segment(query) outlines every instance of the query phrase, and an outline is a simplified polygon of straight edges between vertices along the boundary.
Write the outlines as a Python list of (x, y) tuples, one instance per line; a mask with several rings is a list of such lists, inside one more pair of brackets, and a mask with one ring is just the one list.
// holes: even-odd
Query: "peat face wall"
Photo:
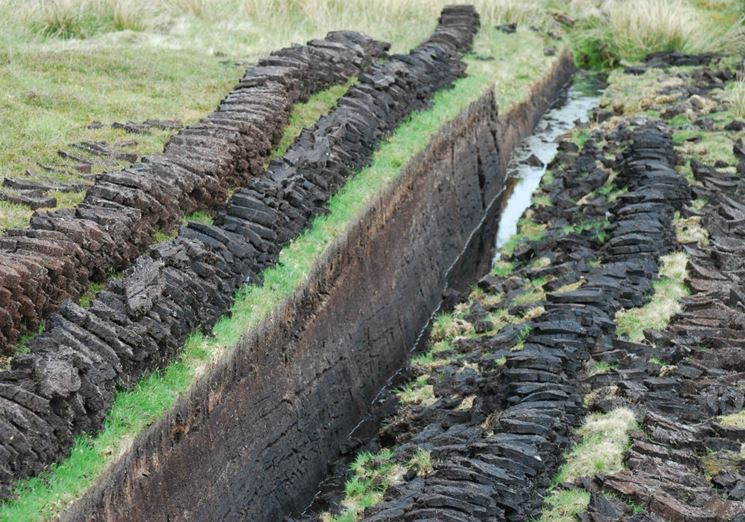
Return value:
[(328, 464), (387, 379), (401, 366), (421, 329), (439, 303), (447, 273), (468, 246), (489, 254), (473, 266), (458, 266), (463, 273), (489, 265), (492, 237), (480, 232), (483, 215), (503, 191), (506, 161), (517, 141), (529, 131), (573, 70), (570, 56), (565, 52), (534, 90), (535, 102), (520, 105), (499, 121), (492, 92), (486, 94), (454, 121), (445, 125), (423, 152), (410, 160), (399, 179), (389, 186), (328, 250), (302, 288), (195, 385), (176, 407), (139, 437), (98, 486), (66, 513), (65, 520), (279, 520), (290, 512), (302, 509), (312, 498)]
[(245, 188), (234, 194), (214, 225), (192, 223), (181, 229), (178, 238), (162, 243), (138, 259), (121, 280), (112, 280), (86, 310), (68, 301), (48, 318), (46, 331), (29, 342), (29, 353), (15, 358), (9, 371), (0, 372), (0, 410), (11, 423), (0, 421), (0, 492), (9, 489), (14, 479), (33, 473), (67, 454), (77, 433), (98, 431), (113, 401), (116, 390), (130, 387), (144, 372), (168, 364), (194, 329), (209, 331), (221, 314), (229, 310), (233, 293), (246, 281), (257, 282), (256, 273), (276, 263), (281, 246), (301, 233), (311, 220), (324, 211), (326, 203), (344, 179), (369, 162), (376, 144), (412, 111), (426, 107), (434, 92), (449, 85), (466, 70), (461, 58), (478, 28), (478, 16), (471, 6), (445, 8), (434, 35), (407, 55), (398, 55), (364, 73), (331, 113), (321, 118), (313, 128), (304, 130), (282, 160), (273, 161), (266, 174), (251, 181)]
[[(556, 102), (558, 92), (567, 82), (574, 70), (572, 59), (569, 51), (564, 48), (555, 64), (553, 70), (548, 72), (532, 86), (530, 94), (527, 98), (516, 104), (507, 112), (498, 118), (496, 127), (497, 143), (499, 149), (498, 166), (500, 172), (506, 173), (511, 154), (524, 138), (531, 133), (544, 113)], [(449, 287), (459, 291), (466, 290), (471, 283), (491, 268), (495, 240), (499, 221), (497, 217), (501, 207), (502, 195), (505, 189), (503, 175), (498, 190), (498, 197), (492, 200), (484, 199), (483, 203), (485, 210), (482, 223), (473, 234), (450, 271), (447, 283)]]

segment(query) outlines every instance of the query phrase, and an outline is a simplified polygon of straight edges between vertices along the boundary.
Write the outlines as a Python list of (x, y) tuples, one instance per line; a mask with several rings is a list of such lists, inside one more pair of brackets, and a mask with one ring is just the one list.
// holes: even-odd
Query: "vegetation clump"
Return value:
[(661, 330), (669, 323), (671, 317), (681, 310), (680, 300), (690, 293), (685, 281), (688, 256), (682, 252), (677, 252), (662, 257), (661, 261), (662, 265), (659, 274), (661, 278), (654, 283), (654, 293), (651, 299), (647, 304), (640, 308), (619, 311), (616, 315), (617, 334), (625, 336), (630, 340), (637, 342), (644, 339), (644, 329)]

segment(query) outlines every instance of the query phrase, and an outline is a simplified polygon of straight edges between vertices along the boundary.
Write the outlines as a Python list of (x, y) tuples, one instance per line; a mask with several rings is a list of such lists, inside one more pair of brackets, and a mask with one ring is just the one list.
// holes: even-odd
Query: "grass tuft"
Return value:
[(421, 475), (425, 476), (429, 474), (433, 471), (433, 462), (432, 460), (431, 451), (420, 448), (418, 448), (415, 453), (408, 462), (408, 468), (416, 468)]
[(429, 405), (435, 401), (433, 386), (428, 383), (429, 375), (422, 375), (415, 380), (406, 384), (395, 391), (395, 394), (401, 404), (406, 405)]
[(543, 509), (542, 515), (538, 522), (576, 522), (578, 516), (585, 512), (590, 502), (591, 494), (585, 490), (579, 489), (572, 489), (570, 490), (557, 490), (545, 499)]
[(406, 468), (395, 462), (392, 451), (384, 448), (379, 453), (361, 452), (350, 467), (353, 475), (345, 484), (344, 492), (345, 497), (342, 503), (343, 511), (337, 515), (324, 514), (321, 518), (324, 522), (353, 522), (365, 508), (373, 506), (381, 501), (386, 490), (392, 485), (401, 481)]
[(687, 0), (607, 0), (596, 14), (581, 19), (570, 35), (573, 41), (577, 58), (580, 63), (591, 68), (612, 68), (624, 62), (640, 60), (652, 52), (679, 51), (691, 53), (713, 52), (718, 53), (736, 53), (743, 48), (743, 36), (739, 14), (733, 12), (730, 17), (713, 20)]
[(654, 282), (654, 293), (650, 301), (642, 307), (619, 311), (616, 315), (617, 335), (626, 337), (632, 341), (638, 342), (644, 339), (644, 329), (662, 330), (669, 322), (671, 317), (681, 310), (680, 300), (691, 293), (684, 281), (686, 276), (687, 255), (682, 252), (677, 252), (661, 257), (660, 279)]
[(629, 439), (628, 432), (636, 427), (635, 415), (629, 408), (619, 408), (606, 414), (595, 414), (588, 417), (578, 431), (581, 441), (571, 450), (554, 481), (557, 485), (572, 482), (581, 477), (590, 477), (597, 473), (611, 474), (623, 469), (623, 454), (627, 447)]

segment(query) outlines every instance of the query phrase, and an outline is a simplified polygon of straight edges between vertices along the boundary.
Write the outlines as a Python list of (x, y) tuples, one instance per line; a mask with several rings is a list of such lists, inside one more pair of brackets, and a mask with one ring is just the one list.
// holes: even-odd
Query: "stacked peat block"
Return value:
[[(657, 272), (657, 259), (673, 247), (672, 216), (689, 197), (686, 180), (675, 173), (672, 144), (667, 132), (651, 123), (633, 131), (632, 141), (619, 162), (622, 177), (629, 185), (630, 193), (613, 209), (614, 225), (602, 265), (586, 273), (587, 283), (578, 290), (548, 295), (544, 313), (530, 323), (531, 330), (521, 351), (500, 351), (506, 360), (503, 371), (492, 374), (491, 383), (482, 382), (481, 391), (483, 403), (500, 402), (493, 413), (497, 419), (490, 435), (481, 427), (453, 426), (443, 434), (426, 427), (437, 436), (428, 440), (423, 433), (418, 437), (431, 452), (436, 464), (432, 473), (391, 489), (384, 503), (367, 511), (363, 520), (370, 522), (401, 520), (482, 521), (502, 520), (523, 521), (539, 515), (545, 491), (571, 444), (570, 434), (580, 424), (584, 414), (580, 384), (583, 365), (594, 351), (612, 346), (615, 327), (612, 316), (623, 306), (639, 306), (652, 288), (651, 283)], [(486, 347), (505, 344), (495, 338), (484, 337), (477, 341)], [(586, 169), (580, 176), (592, 176), (592, 169)]]
[[(15, 478), (32, 474), (66, 453), (76, 433), (97, 431), (111, 404), (116, 388), (125, 387), (148, 370), (166, 363), (195, 328), (208, 328), (229, 308), (234, 291), (244, 282), (255, 281), (260, 270), (275, 263), (281, 244), (299, 234), (312, 217), (324, 211), (324, 204), (346, 177), (370, 161), (374, 147), (410, 113), (426, 106), (436, 91), (450, 85), (466, 71), (462, 59), (478, 27), (478, 16), (471, 7), (445, 8), (434, 36), (407, 55), (393, 56), (384, 64), (374, 66), (313, 129), (304, 131), (283, 159), (272, 163), (266, 175), (252, 180), (247, 188), (236, 193), (214, 226), (193, 223), (181, 229), (178, 238), (161, 244), (137, 260), (120, 281), (111, 281), (86, 310), (67, 300), (47, 321), (46, 331), (30, 343), (30, 354), (15, 357), (10, 371), (0, 373), (0, 482), (5, 492)], [(280, 74), (287, 61), (280, 60), (264, 74)], [(250, 75), (244, 82), (249, 85), (255, 80)]]
[(83, 202), (75, 208), (35, 214), (28, 229), (11, 230), (0, 242), (0, 352), (9, 351), (21, 334), (32, 330), (65, 299), (79, 297), (92, 281), (103, 281), (114, 271), (123, 269), (146, 250), (156, 232), (173, 230), (183, 216), (199, 209), (209, 209), (224, 203), (228, 189), (259, 175), (273, 148), (279, 141), (293, 105), (319, 90), (344, 81), (360, 73), (376, 59), (384, 55), (388, 45), (354, 32), (332, 32), (324, 39), (280, 50), (247, 71), (242, 80), (214, 111), (201, 121), (178, 132), (166, 145), (163, 154), (147, 157), (123, 171), (102, 174), (88, 191)]
[[(617, 341), (611, 350), (596, 355), (617, 366), (599, 384), (616, 387), (612, 397), (593, 402), (592, 407), (605, 411), (630, 403), (637, 411), (644, 433), (632, 433), (632, 444), (626, 456), (626, 470), (588, 483), (593, 495), (587, 520), (632, 520), (605, 492), (623, 496), (645, 507), (650, 516), (668, 520), (745, 521), (745, 475), (740, 456), (745, 430), (719, 421), (718, 416), (740, 413), (745, 403), (742, 383), (745, 378), (745, 344), (742, 333), (745, 328), (745, 246), (745, 183), (741, 176), (724, 173), (693, 160), (691, 164), (693, 174), (699, 183), (692, 191), (709, 202), (700, 213), (690, 208), (683, 210), (688, 216), (700, 219), (709, 236), (707, 244), (684, 244), (689, 257), (686, 281), (693, 294), (682, 300), (682, 311), (674, 316), (665, 330), (645, 332), (649, 345)], [(740, 161), (745, 161), (745, 154), (734, 147)]]

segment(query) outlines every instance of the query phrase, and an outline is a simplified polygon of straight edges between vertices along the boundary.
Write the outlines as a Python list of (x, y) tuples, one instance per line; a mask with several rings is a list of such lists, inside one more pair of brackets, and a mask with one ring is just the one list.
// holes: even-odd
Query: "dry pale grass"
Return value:
[(606, 414), (597, 414), (589, 416), (578, 432), (581, 437), (580, 443), (575, 446), (560, 469), (556, 482), (561, 483), (571, 482), (582, 477), (588, 477), (598, 473), (609, 474), (623, 469), (623, 455), (628, 442), (628, 432), (636, 426), (634, 414), (629, 408), (618, 408)]
[[(282, 46), (290, 42), (299, 42), (329, 31), (341, 29), (364, 31), (392, 42), (396, 51), (406, 50), (420, 42), (431, 32), (443, 7), (454, 2), (449, 0), (126, 0), (0, 0), (0, 25), (26, 30), (25, 39), (35, 36), (71, 39), (87, 39), (101, 34), (116, 33), (118, 39), (158, 41), (166, 46), (200, 46), (215, 47), (219, 41), (233, 41), (242, 54), (252, 55)], [(545, 10), (546, 0), (472, 0), (485, 24), (513, 22), (545, 27), (553, 23)]]
[(730, 109), (737, 118), (745, 118), (745, 80), (741, 79), (736, 82), (728, 89), (724, 93), (724, 99)]
[[(555, 480), (556, 485), (569, 483), (583, 477), (590, 477), (598, 473), (610, 474), (623, 469), (623, 455), (628, 443), (628, 434), (636, 425), (634, 414), (629, 408), (619, 408), (606, 414), (596, 414), (588, 417), (582, 427), (578, 430), (581, 440), (571, 451)], [(590, 500), (590, 493), (582, 489), (564, 489), (556, 488), (546, 497), (540, 522), (571, 522), (576, 520), (579, 515), (585, 512)]]
[(676, 219), (673, 224), (675, 228), (677, 241), (682, 244), (689, 243), (695, 243), (702, 247), (708, 245), (709, 241), (709, 235), (707, 230), (703, 226), (701, 222), (701, 216), (693, 216), (686, 218)]
[(695, 12), (688, 3), (682, 0), (610, 0), (606, 6), (610, 30), (616, 44), (624, 55), (640, 55), (650, 49), (682, 49), (694, 47), (699, 48), (698, 42), (694, 46), (688, 41), (701, 32)]
[(740, 412), (723, 416), (719, 418), (720, 423), (725, 426), (740, 429), (745, 429), (745, 410), (740, 411)]
[(717, 10), (691, 0), (607, 0), (593, 10), (587, 7), (580, 27), (573, 35), (578, 51), (592, 65), (616, 65), (622, 61), (636, 61), (653, 52), (664, 51), (679, 51), (693, 53), (711, 52), (729, 54), (740, 52), (745, 46), (745, 37), (741, 21), (736, 19), (743, 14), (732, 8)]
[(655, 291), (650, 301), (644, 307), (619, 311), (615, 317), (618, 335), (623, 335), (633, 341), (638, 342), (644, 339), (644, 329), (650, 329), (661, 330), (669, 323), (670, 318), (681, 310), (680, 300), (690, 293), (685, 283), (686, 271), (688, 256), (680, 251), (661, 257), (660, 279), (654, 283)]

